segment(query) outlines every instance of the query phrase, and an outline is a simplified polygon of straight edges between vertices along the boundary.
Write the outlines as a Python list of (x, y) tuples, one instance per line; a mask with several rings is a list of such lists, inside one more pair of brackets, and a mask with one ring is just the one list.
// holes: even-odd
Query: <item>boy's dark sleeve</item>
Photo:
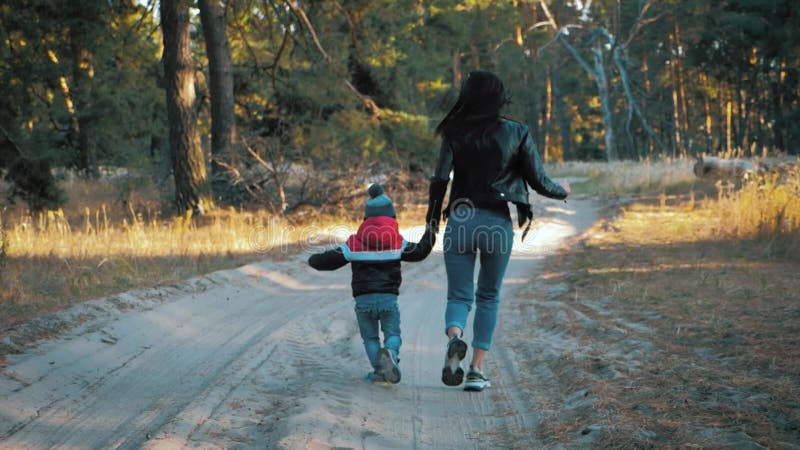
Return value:
[(436, 240), (436, 234), (431, 226), (426, 226), (426, 230), (421, 239), (418, 243), (409, 243), (402, 254), (401, 259), (402, 261), (413, 262), (423, 261), (431, 252)]
[(323, 270), (327, 271), (331, 270), (335, 270), (342, 267), (348, 263), (339, 247), (337, 247), (324, 252), (311, 255), (308, 260), (308, 264), (313, 268), (317, 270)]

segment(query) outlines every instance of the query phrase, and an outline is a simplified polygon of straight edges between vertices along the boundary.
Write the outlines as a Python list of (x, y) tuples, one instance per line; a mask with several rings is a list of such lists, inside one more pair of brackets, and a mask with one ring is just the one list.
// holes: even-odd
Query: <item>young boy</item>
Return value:
[[(401, 261), (415, 262), (425, 259), (431, 251), (435, 241), (435, 231), (428, 225), (419, 243), (408, 243), (399, 233), (395, 210), (391, 200), (385, 195), (382, 185), (374, 184), (369, 187), (369, 197), (365, 206), (365, 217), (356, 234), (350, 236), (346, 243), (325, 252), (312, 255), (307, 262), (316, 270), (335, 270), (350, 262), (352, 269), (352, 291), (355, 302), (355, 312), (364, 346), (373, 370), (367, 377), (369, 381), (379, 382), (399, 383), (401, 376), (398, 357), (401, 344), (400, 317), (397, 298), (401, 281)], [(383, 329), (384, 339), (382, 348), (379, 336), (379, 329)]]

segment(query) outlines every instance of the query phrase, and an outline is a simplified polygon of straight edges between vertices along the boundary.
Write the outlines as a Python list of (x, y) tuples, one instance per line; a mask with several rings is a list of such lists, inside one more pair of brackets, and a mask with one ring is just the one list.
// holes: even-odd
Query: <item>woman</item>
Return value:
[[(491, 383), (483, 372), (483, 364), (490, 347), (497, 319), (499, 295), (505, 271), (510, 258), (513, 234), (508, 202), (516, 204), (520, 227), (532, 218), (526, 183), (543, 196), (558, 199), (565, 199), (570, 191), (567, 181), (557, 183), (547, 177), (527, 126), (499, 116), (502, 106), (508, 102), (502, 81), (491, 72), (477, 71), (469, 74), (463, 85), (457, 102), (435, 130), (443, 136), (439, 159), (430, 186), (427, 220), (436, 230), (442, 213), (442, 206), (451, 170), (454, 174), (448, 207), (443, 211), (448, 219), (443, 244), (448, 285), (445, 328), (449, 341), (441, 380), (448, 386), (459, 386), (465, 377), (461, 362), (467, 354), (467, 344), (461, 339), (472, 304), (477, 303), (473, 324), (472, 360), (466, 376), (465, 390), (481, 391)], [(481, 259), (476, 291), (473, 280), (476, 257)]]

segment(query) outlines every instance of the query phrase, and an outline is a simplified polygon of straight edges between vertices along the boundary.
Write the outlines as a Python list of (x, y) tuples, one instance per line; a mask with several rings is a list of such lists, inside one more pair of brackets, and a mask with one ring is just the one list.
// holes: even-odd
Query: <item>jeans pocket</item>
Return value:
[(354, 309), (356, 313), (363, 314), (375, 313), (377, 312), (377, 308), (375, 308), (375, 305), (365, 304), (358, 304), (358, 303), (354, 305)]

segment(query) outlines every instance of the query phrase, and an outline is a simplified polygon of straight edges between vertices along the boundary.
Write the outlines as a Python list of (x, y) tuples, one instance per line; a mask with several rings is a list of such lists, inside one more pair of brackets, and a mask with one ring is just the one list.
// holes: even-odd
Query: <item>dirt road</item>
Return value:
[(517, 364), (506, 330), (524, 330), (527, 322), (502, 304), (515, 302), (515, 291), (528, 283), (546, 258), (596, 220), (596, 208), (587, 201), (561, 202), (541, 201), (540, 227), (515, 249), (504, 286), (496, 345), (486, 363), (494, 387), (479, 394), (445, 386), (439, 381), (444, 349), (445, 276), (440, 248), (424, 262), (404, 265), (404, 281), (400, 297), (404, 346), (401, 355), (402, 382), (385, 387), (362, 381), (368, 367), (352, 311), (348, 268), (328, 273), (315, 272), (304, 264), (307, 254), (296, 255), (283, 262), (265, 262), (209, 275), (176, 287), (130, 293), (84, 304), (61, 314), (62, 320), (81, 320), (83, 324), (35, 346), (23, 347), (0, 368), (0, 448), (232, 448), (462, 448), (535, 447), (536, 404), (517, 387), (531, 369)]

